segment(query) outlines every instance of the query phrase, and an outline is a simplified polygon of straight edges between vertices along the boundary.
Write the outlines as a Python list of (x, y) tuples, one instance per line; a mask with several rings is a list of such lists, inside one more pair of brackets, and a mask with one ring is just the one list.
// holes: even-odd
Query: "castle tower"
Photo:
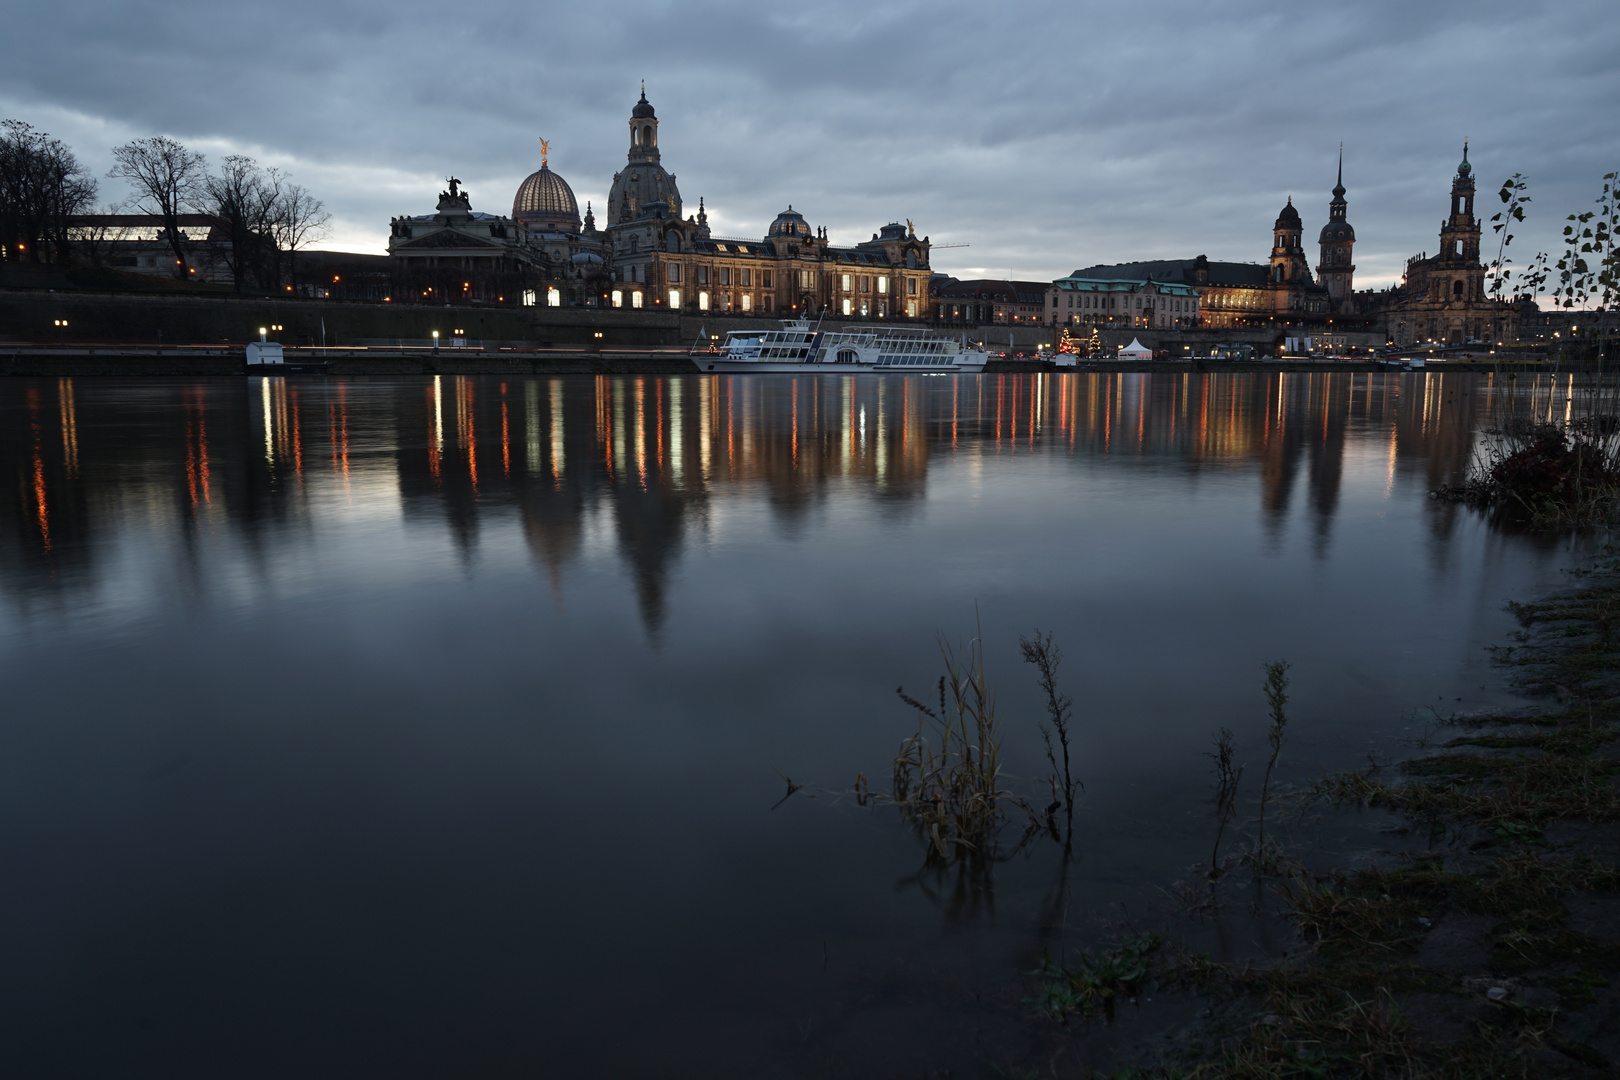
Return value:
[(1342, 145), (1337, 180), (1330, 206), (1330, 219), (1321, 231), (1319, 239), (1320, 259), (1317, 269), (1320, 281), (1326, 287), (1336, 310), (1345, 304), (1353, 295), (1353, 249), (1355, 241), (1354, 228), (1346, 221), (1347, 203), (1344, 197), (1346, 190), (1342, 182)]
[(1298, 211), (1292, 206), (1291, 197), (1274, 224), (1274, 245), (1270, 260), (1270, 281), (1274, 284), (1309, 284), (1312, 279), (1302, 244), (1303, 227)]

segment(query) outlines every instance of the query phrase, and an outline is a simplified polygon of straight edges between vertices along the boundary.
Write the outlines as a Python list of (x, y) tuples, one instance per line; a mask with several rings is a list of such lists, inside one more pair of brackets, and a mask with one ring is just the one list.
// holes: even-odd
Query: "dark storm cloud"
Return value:
[(188, 2), (34, 6), (10, 14), (14, 39), (28, 43), (0, 73), (0, 110), (64, 137), (102, 173), (114, 144), (163, 131), (216, 155), (243, 150), (279, 164), (325, 199), (338, 218), (333, 245), (381, 250), (389, 215), (430, 210), (441, 178), (452, 171), (468, 183), (478, 209), (505, 212), (519, 179), (538, 164), (538, 134), (554, 140), (553, 166), (599, 208), (627, 144), (625, 121), (642, 77), (663, 123), (661, 147), (688, 203), (704, 195), (718, 232), (756, 236), (788, 201), (847, 243), (906, 216), (934, 239), (972, 245), (938, 254), (938, 268), (1047, 278), (1089, 263), (1174, 255), (1263, 260), (1273, 217), (1292, 194), (1311, 233), (1323, 222), (1341, 139), (1361, 283), (1393, 279), (1406, 256), (1432, 248), (1465, 136), (1483, 189), (1520, 170), (1531, 178), (1536, 217), (1516, 246), (1555, 243), (1555, 219), (1592, 201), (1603, 173), (1620, 166), (1620, 139), (1611, 102), (1620, 99), (1620, 9), (1611, 3), (1130, 4), (822, 4), (809, 9), (754, 3), (584, 5), (291, 2), (271, 6)]

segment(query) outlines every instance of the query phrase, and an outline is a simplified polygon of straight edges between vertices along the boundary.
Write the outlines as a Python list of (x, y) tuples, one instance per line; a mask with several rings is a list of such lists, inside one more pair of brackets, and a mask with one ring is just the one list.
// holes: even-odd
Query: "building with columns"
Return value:
[(1165, 330), (1194, 328), (1199, 324), (1199, 293), (1195, 287), (1185, 283), (1146, 279), (1072, 276), (1054, 281), (1047, 291), (1047, 324), (1052, 325)]

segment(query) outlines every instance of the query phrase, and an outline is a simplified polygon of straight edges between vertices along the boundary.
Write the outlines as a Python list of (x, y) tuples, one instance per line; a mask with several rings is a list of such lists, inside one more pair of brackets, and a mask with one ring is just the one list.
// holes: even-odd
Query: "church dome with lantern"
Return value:
[(522, 181), (514, 199), (512, 217), (515, 221), (533, 230), (575, 233), (580, 233), (581, 222), (576, 199), (568, 183), (544, 162), (541, 169), (531, 174)]

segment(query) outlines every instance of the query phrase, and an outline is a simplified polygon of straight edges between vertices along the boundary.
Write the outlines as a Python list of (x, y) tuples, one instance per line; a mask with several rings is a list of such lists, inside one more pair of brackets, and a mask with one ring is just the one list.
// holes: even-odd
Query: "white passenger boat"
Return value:
[(842, 374), (860, 372), (945, 373), (982, 371), (990, 354), (985, 350), (969, 348), (964, 341), (946, 337), (926, 329), (897, 326), (859, 326), (824, 332), (810, 327), (806, 319), (785, 320), (780, 330), (730, 331), (723, 342), (696, 346), (690, 355), (701, 371), (709, 372), (800, 373)]

